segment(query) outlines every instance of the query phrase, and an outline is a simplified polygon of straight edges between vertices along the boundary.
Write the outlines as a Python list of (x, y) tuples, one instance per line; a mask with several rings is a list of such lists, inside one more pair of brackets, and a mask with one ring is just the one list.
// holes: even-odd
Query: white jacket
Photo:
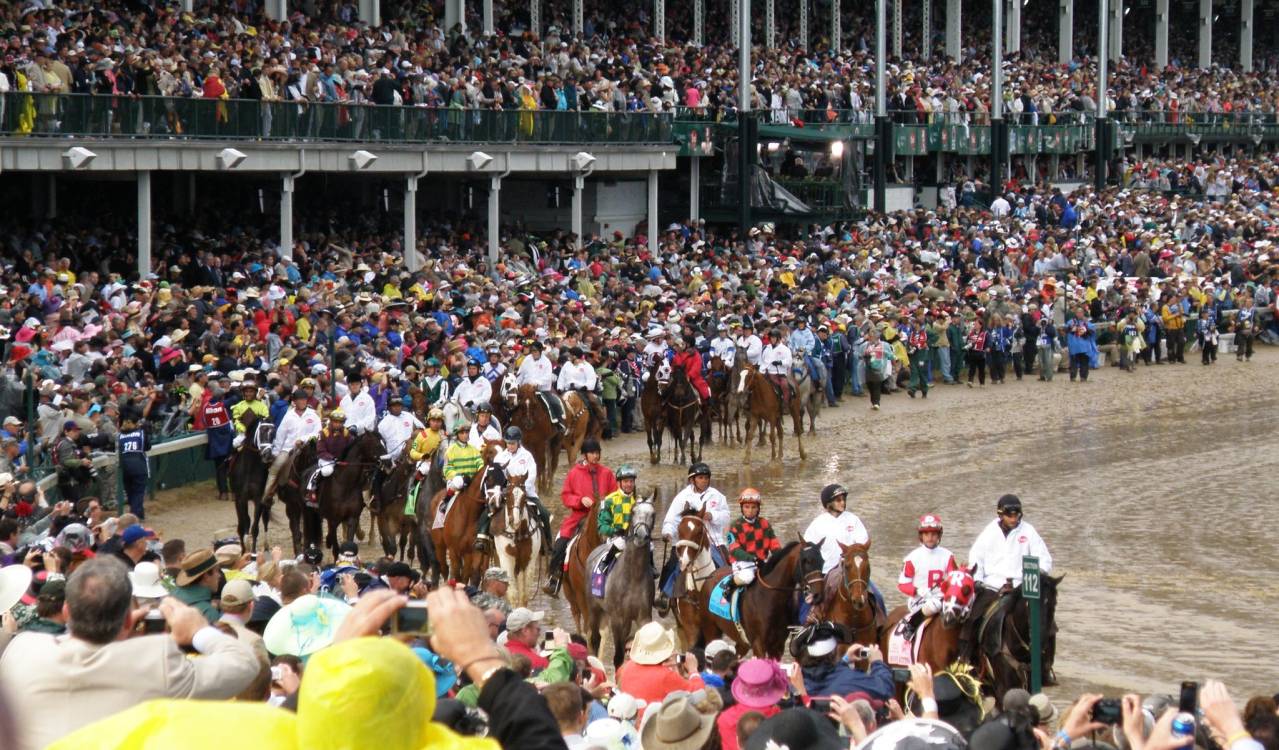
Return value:
[(530, 451), (521, 445), (514, 453), (504, 448), (494, 459), (494, 463), (504, 468), (508, 477), (524, 475), (526, 479), (524, 489), (526, 495), (536, 498), (538, 497), (537, 480), (538, 472), (536, 462)]
[(486, 442), (502, 440), (502, 434), (500, 426), (495, 418), (490, 417), (490, 421), (486, 428), (481, 429), (478, 423), (472, 424), (468, 440), (468, 444), (479, 450), (483, 450)]
[(730, 368), (733, 366), (736, 354), (737, 345), (730, 337), (717, 337), (711, 340), (710, 351), (712, 356), (716, 356)]
[(692, 509), (706, 512), (708, 516), (706, 525), (713, 544), (721, 546), (725, 544), (725, 533), (731, 519), (727, 499), (720, 491), (710, 486), (705, 492), (698, 493), (690, 483), (674, 497), (663, 520), (662, 534), (673, 539), (677, 537), (680, 518), (685, 510)]
[(759, 336), (752, 334), (739, 338), (737, 343), (739, 349), (744, 350), (747, 362), (753, 366), (759, 366), (764, 347), (762, 341)]
[(575, 389), (583, 389), (589, 391), (594, 391), (597, 383), (597, 378), (594, 368), (586, 362), (576, 363), (570, 361), (562, 365), (557, 384), (557, 389), (562, 393)]
[(416, 429), (421, 429), (425, 427), (418, 418), (410, 412), (402, 410), (398, 416), (388, 413), (378, 422), (378, 430), (387, 449), (387, 455), (393, 458), (397, 458), (412, 437)]
[(760, 358), (762, 371), (766, 374), (787, 376), (793, 363), (793, 357), (790, 349), (786, 344), (779, 342), (765, 348)]
[(472, 380), (464, 379), (458, 384), (453, 394), (457, 401), (472, 409), (479, 404), (491, 401), (492, 393), (492, 385), (490, 381), (481, 375)]
[(371, 397), (366, 391), (362, 390), (357, 397), (352, 398), (349, 392), (339, 401), (339, 407), (345, 414), (347, 427), (360, 434), (373, 430), (376, 423), (376, 407)]
[(1007, 580), (1011, 580), (1013, 586), (1020, 586), (1022, 579), (1022, 558), (1027, 555), (1038, 556), (1040, 571), (1046, 575), (1052, 572), (1052, 558), (1044, 542), (1036, 530), (1029, 524), (1023, 521), (1005, 535), (996, 518), (983, 529), (974, 542), (969, 552), (967, 565), (977, 567), (973, 577), (977, 582), (993, 589), (999, 589)]
[(841, 545), (864, 544), (869, 541), (868, 531), (856, 515), (848, 511), (844, 511), (838, 516), (834, 516), (824, 511), (811, 522), (803, 534), (803, 541), (814, 544), (820, 544), (823, 558), (823, 575), (840, 564), (842, 553)]
[(304, 441), (319, 435), (322, 427), (320, 418), (316, 411), (308, 407), (300, 414), (294, 409), (290, 408), (282, 419), (277, 431), (273, 445), (273, 449), (277, 454), (292, 450), (297, 442)]
[(552, 390), (554, 378), (550, 360), (544, 355), (536, 359), (531, 355), (524, 358), (521, 363), (517, 375), (517, 385), (522, 385), (530, 384), (540, 391)]

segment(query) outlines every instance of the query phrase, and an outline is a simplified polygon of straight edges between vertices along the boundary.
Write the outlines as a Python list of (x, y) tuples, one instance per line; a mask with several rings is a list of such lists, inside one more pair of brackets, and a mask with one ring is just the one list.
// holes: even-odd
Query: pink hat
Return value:
[(787, 692), (787, 679), (779, 664), (775, 661), (757, 658), (752, 658), (739, 665), (736, 678), (732, 683), (731, 692), (738, 703), (753, 708), (766, 708), (776, 705)]

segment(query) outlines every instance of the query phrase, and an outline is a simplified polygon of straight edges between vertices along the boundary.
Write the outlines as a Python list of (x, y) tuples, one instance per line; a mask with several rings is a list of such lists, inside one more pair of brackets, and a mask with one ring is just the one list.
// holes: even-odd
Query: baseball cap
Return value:
[(157, 537), (155, 532), (138, 524), (134, 524), (124, 529), (121, 535), (124, 546), (132, 545), (140, 539)]
[(705, 657), (708, 661), (717, 656), (718, 654), (727, 652), (736, 653), (735, 647), (730, 643), (723, 639), (715, 639), (707, 644), (704, 651)]
[(223, 607), (240, 607), (254, 600), (254, 596), (250, 582), (245, 579), (236, 579), (229, 582), (222, 588), (221, 603)]
[(512, 632), (519, 630), (531, 624), (542, 621), (545, 615), (544, 611), (533, 611), (523, 606), (512, 611), (507, 617), (507, 631)]

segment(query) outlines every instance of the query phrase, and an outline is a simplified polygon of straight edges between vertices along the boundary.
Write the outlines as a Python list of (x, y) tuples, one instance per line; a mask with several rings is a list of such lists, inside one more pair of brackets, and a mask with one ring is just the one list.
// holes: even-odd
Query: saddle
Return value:
[(711, 591), (708, 601), (708, 608), (711, 613), (716, 616), (734, 623), (741, 623), (741, 613), (739, 604), (741, 595), (748, 587), (741, 587), (732, 584), (732, 576), (728, 575), (721, 579)]
[(913, 637), (908, 641), (904, 636), (904, 629), (910, 614), (899, 622), (890, 635), (886, 660), (891, 666), (908, 667), (917, 661), (925, 630), (932, 624), (936, 616), (926, 617), (915, 630)]
[(564, 415), (564, 406), (559, 396), (551, 391), (538, 391), (538, 395), (547, 409), (553, 425), (557, 428), (562, 428), (562, 424)]
[(1013, 595), (1009, 593), (996, 598), (982, 615), (979, 621), (975, 637), (982, 650), (989, 656), (995, 656), (1002, 648), (1002, 638), (1004, 622), (1011, 607), (1009, 606)]

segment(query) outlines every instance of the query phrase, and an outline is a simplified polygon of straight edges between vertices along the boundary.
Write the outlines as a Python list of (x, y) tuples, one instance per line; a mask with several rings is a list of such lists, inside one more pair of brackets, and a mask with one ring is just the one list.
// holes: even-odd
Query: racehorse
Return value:
[[(632, 514), (623, 549), (613, 564), (606, 580), (603, 599), (588, 595), (587, 628), (592, 653), (601, 656), (602, 634), (600, 625), (606, 621), (611, 636), (615, 669), (622, 665), (625, 655), (625, 645), (637, 627), (651, 621), (655, 590), (652, 572), (651, 533), (655, 523), (656, 513), (651, 497), (638, 499), (632, 508)], [(602, 548), (597, 554), (604, 554)]]
[[(771, 459), (783, 458), (783, 418), (785, 414), (783, 401), (772, 382), (755, 368), (748, 365), (741, 370), (737, 391), (746, 397), (746, 411), (745, 462), (750, 463), (752, 447), (752, 432), (758, 422), (761, 430), (767, 428), (769, 432)], [(803, 407), (797, 394), (793, 394), (789, 406), (801, 460), (807, 457), (802, 442), (803, 422)]]
[(702, 421), (699, 395), (690, 382), (683, 368), (674, 368), (669, 385), (662, 392), (665, 422), (672, 434), (673, 442), (673, 458), (678, 465), (683, 465), (686, 461), (686, 455), (693, 463), (701, 460), (702, 440), (695, 433), (695, 429)]
[[(918, 635), (919, 645), (912, 662), (927, 663), (935, 674), (951, 666), (959, 656), (962, 626), (969, 615), (975, 592), (975, 586), (971, 574), (962, 569), (953, 571), (944, 578), (940, 586), (942, 594), (942, 608), (939, 617), (932, 618)], [(890, 641), (899, 623), (909, 612), (907, 606), (897, 606), (889, 615), (880, 636), (880, 647), (886, 659), (891, 660)], [(909, 665), (893, 663), (894, 667)]]
[(572, 611), (577, 633), (589, 633), (586, 622), (590, 604), (589, 570), (588, 561), (591, 552), (603, 542), (598, 529), (598, 517), (600, 502), (591, 506), (590, 510), (579, 526), (577, 536), (573, 541), (566, 557), (565, 569), (562, 579), (562, 592)]
[(404, 560), (411, 559), (415, 551), (423, 568), (428, 566), (422, 550), (417, 549), (416, 538), (416, 518), (405, 516), (407, 495), (415, 472), (415, 463), (410, 459), (407, 445), (385, 473), (380, 484), (374, 488), (374, 508), (376, 512), (376, 521), (385, 555)]
[[(563, 438), (561, 442), (566, 455), (569, 467), (576, 464), (581, 446), (588, 436), (602, 443), (604, 422), (597, 413), (595, 401), (584, 392), (573, 390), (562, 395), (561, 399), (564, 409), (563, 423), (564, 427)], [(558, 461), (556, 459), (549, 474), (553, 474)]]
[[(258, 528), (261, 521), (264, 536), (268, 533), (271, 502), (263, 497), (270, 462), (263, 454), (263, 450), (268, 450), (271, 443), (269, 433), (273, 433), (273, 426), (268, 422), (261, 421), (254, 412), (248, 409), (240, 419), (245, 428), (246, 444), (234, 455), (229, 474), (229, 482), (231, 486), (237, 517), (237, 533), (243, 549), (246, 534), (250, 535), (252, 547), (247, 548), (256, 552), (258, 545)], [(254, 507), (253, 518), (250, 524), (249, 507), (251, 501)], [(295, 554), (301, 553), (294, 539)]]
[(683, 645), (687, 649), (704, 644), (698, 641), (701, 634), (703, 613), (701, 605), (702, 591), (707, 581), (712, 578), (717, 569), (711, 551), (712, 543), (704, 512), (690, 509), (683, 513), (677, 526), (676, 539), (673, 546), (678, 568), (678, 577), (670, 604), (678, 625)]
[(507, 485), (502, 489), (496, 507), (489, 505), (492, 516), (491, 533), (498, 564), (507, 574), (511, 581), (512, 591), (510, 599), (515, 607), (525, 606), (528, 602), (530, 589), (536, 585), (537, 576), (534, 566), (532, 583), (528, 579), (530, 569), (538, 558), (542, 543), (541, 524), (530, 512), (528, 501), (524, 488), (526, 477), (507, 475)]
[(508, 389), (513, 391), (516, 379), (516, 375), (508, 370), (492, 382), (492, 397), (490, 403), (492, 416), (500, 425), (504, 426), (508, 423), (509, 411), (512, 404), (505, 396)]
[(797, 403), (799, 407), (799, 414), (795, 429), (798, 436), (803, 430), (803, 414), (807, 413), (809, 420), (809, 434), (815, 434), (815, 420), (821, 409), (825, 396), (823, 387), (813, 378), (812, 374), (803, 358), (797, 358), (792, 368), (791, 377), (791, 383), (793, 387), (792, 402), (792, 413), (796, 412), (794, 408)]
[(426, 392), (416, 385), (410, 386), (408, 391), (412, 404), (412, 410), (414, 415), (424, 424), (426, 424), (431, 405), (428, 401)]
[(871, 595), (870, 583), (871, 570), (869, 554), (870, 543), (846, 545), (841, 543), (840, 584), (833, 592), (827, 586), (826, 597), (832, 597), (826, 611), (828, 620), (847, 627), (852, 636), (852, 643), (873, 644), (878, 643), (884, 618)]
[[(527, 384), (516, 388), (515, 404), (511, 411), (509, 424), (520, 428), (523, 433), (523, 444), (533, 455), (538, 471), (538, 486), (544, 493), (552, 490), (552, 482), (565, 432), (556, 428), (551, 419), (550, 413), (533, 385)], [(566, 425), (568, 420), (567, 412), (565, 418)]]
[[(1030, 689), (1030, 605), (1018, 587), (999, 599), (999, 605), (990, 616), (978, 623), (977, 642), (978, 664), (974, 665), (975, 672), (984, 685), (991, 689), (997, 701), (1002, 701), (1003, 695), (1010, 689), (1018, 687)], [(1056, 684), (1053, 672), (1056, 633), (1055, 612), (1057, 589), (1061, 579), (1041, 574), (1042, 655), (1041, 662), (1045, 685)], [(973, 612), (972, 617), (982, 617), (983, 613)]]
[(286, 466), (282, 468), (278, 480), (277, 493), (284, 504), (296, 555), (300, 554), (305, 547), (319, 546), (323, 530), (318, 512), (306, 503), (305, 480), (308, 470), (314, 468), (317, 462), (317, 442), (312, 439), (295, 448)]
[(485, 554), (474, 549), (477, 523), (482, 505), (490, 500), (490, 492), (494, 502), (500, 489), (497, 485), (501, 471), (492, 466), (492, 461), (503, 445), (501, 441), (486, 442), (482, 452), (484, 466), (451, 501), (442, 526), (435, 522), (439, 507), (446, 495), (446, 489), (441, 489), (431, 498), (429, 516), (432, 520), (430, 535), (437, 555), (447, 558), (440, 560), (440, 566), (449, 580), (477, 585), (484, 568)]
[(350, 542), (355, 540), (360, 518), (365, 506), (364, 493), (385, 449), (382, 439), (376, 431), (368, 431), (356, 437), (336, 463), (332, 476), (318, 480), (317, 497), (320, 516), (329, 523), (325, 542), (332, 550), (335, 558), (339, 555), (338, 528), (339, 524), (344, 528), (345, 541)]
[[(433, 583), (438, 584), (442, 565), (432, 533), (432, 528), (435, 516), (433, 511), (432, 500), (440, 490), (445, 489), (445, 480), (443, 474), (445, 452), (441, 446), (432, 454), (426, 458), (429, 468), (426, 475), (422, 477), (416, 501), (414, 525), (415, 546), (418, 551), (418, 559), (424, 567), (429, 563)], [(418, 479), (418, 474), (415, 470), (412, 481)]]
[(730, 367), (720, 357), (712, 356), (708, 368), (708, 382), (711, 392), (709, 406), (715, 420), (719, 426), (721, 443), (728, 444), (732, 439), (740, 443), (742, 438), (740, 424), (738, 417), (740, 402), (735, 393), (735, 377), (740, 365), (736, 363)]
[(474, 423), (474, 416), (468, 408), (459, 401), (455, 399), (451, 399), (444, 403), (441, 408), (444, 415), (445, 434), (452, 435), (457, 425), (464, 420), (470, 423)]
[(651, 464), (660, 463), (661, 446), (664, 429), (661, 387), (669, 379), (671, 370), (669, 363), (663, 358), (659, 363), (650, 364), (644, 379), (640, 399), (640, 407), (646, 430)]
[(787, 625), (798, 622), (801, 599), (817, 600), (823, 595), (824, 583), (820, 546), (802, 541), (789, 542), (758, 567), (755, 581), (741, 592), (738, 607), (742, 623), (737, 624), (713, 614), (710, 609), (710, 597), (719, 582), (733, 573), (730, 566), (721, 567), (703, 586), (699, 604), (704, 614), (701, 621), (701, 637), (707, 641), (723, 635), (737, 642), (739, 654), (744, 653), (746, 645), (757, 657), (778, 659), (782, 657), (788, 633)]

